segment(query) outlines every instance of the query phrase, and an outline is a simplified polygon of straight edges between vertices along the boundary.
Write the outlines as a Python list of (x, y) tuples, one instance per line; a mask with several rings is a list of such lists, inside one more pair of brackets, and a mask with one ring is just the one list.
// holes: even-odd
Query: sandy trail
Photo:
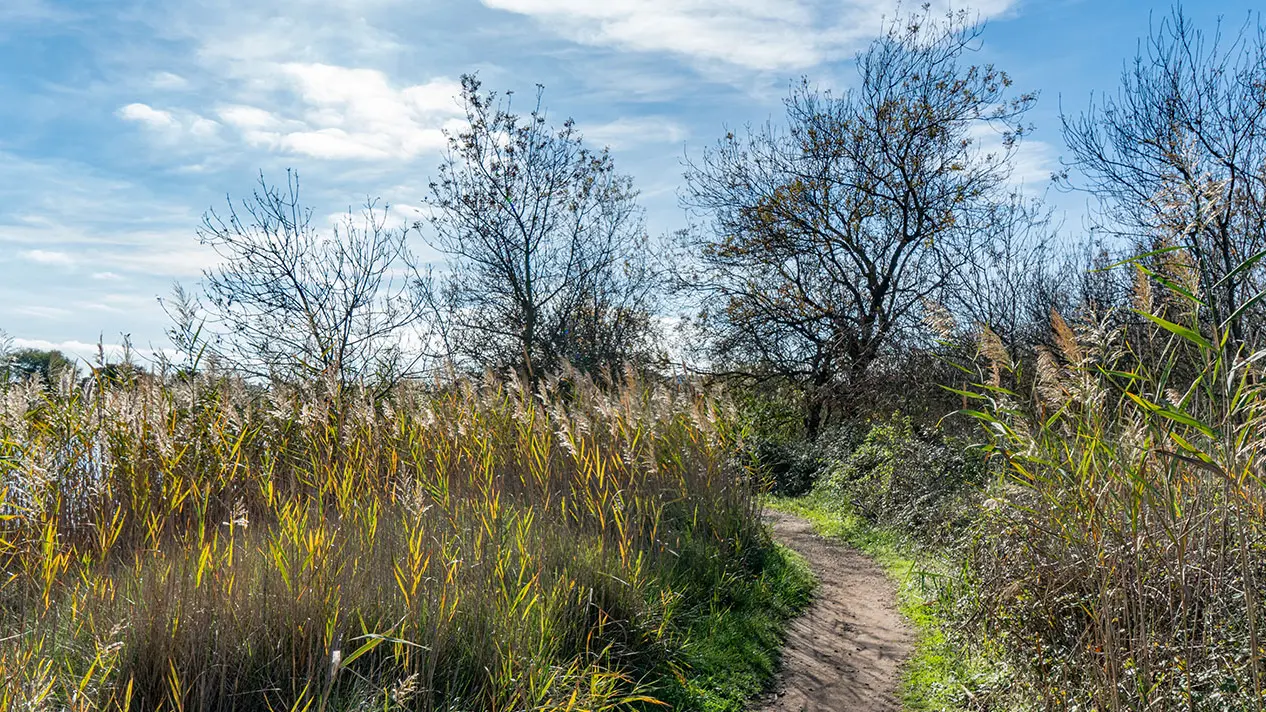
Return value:
[(896, 589), (876, 563), (851, 548), (817, 535), (808, 521), (788, 514), (768, 510), (765, 515), (776, 540), (803, 555), (820, 581), (815, 599), (804, 613), (790, 625), (783, 660), (783, 670), (772, 692), (754, 706), (759, 711), (792, 710), (861, 712), (899, 710), (898, 690), (901, 664), (910, 655), (915, 638), (912, 630), (896, 608)]

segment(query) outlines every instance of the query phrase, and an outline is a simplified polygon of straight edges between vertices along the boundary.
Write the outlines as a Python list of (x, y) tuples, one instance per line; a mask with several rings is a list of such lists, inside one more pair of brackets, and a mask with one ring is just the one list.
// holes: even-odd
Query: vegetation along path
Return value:
[(757, 707), (761, 712), (781, 710), (872, 711), (901, 709), (897, 694), (900, 681), (900, 666), (912, 651), (915, 635), (897, 609), (895, 587), (875, 562), (851, 548), (816, 534), (810, 522), (786, 513), (767, 511), (766, 516), (776, 539), (804, 557), (820, 581), (814, 602), (790, 626), (783, 658), (783, 671), (773, 690)]

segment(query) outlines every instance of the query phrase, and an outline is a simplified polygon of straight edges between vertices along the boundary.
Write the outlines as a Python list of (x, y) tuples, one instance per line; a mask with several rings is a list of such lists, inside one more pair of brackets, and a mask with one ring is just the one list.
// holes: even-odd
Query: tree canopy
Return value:
[(657, 291), (643, 215), (631, 177), (617, 171), (609, 151), (589, 149), (572, 120), (552, 125), (543, 107), (539, 89), (534, 106), (527, 115), (514, 114), (510, 96), (485, 91), (474, 76), (463, 77), (461, 99), (466, 115), (465, 127), (449, 136), (449, 147), (426, 201), (431, 216), (423, 226), (431, 244), (450, 258), (447, 275), (434, 299), (445, 321), (449, 351), (461, 361), (480, 368), (513, 368), (533, 379), (567, 362), (586, 370), (619, 369), (625, 361), (644, 359), (651, 351), (655, 329), (652, 318)]
[(963, 60), (974, 48), (981, 29), (959, 12), (939, 21), (923, 15), (895, 24), (857, 58), (858, 86), (838, 96), (802, 81), (786, 99), (786, 129), (770, 125), (728, 135), (689, 166), (684, 202), (706, 225), (685, 235), (689, 264), (682, 281), (703, 295), (702, 319), (714, 337), (714, 365), (758, 377), (766, 373), (793, 380), (807, 391), (807, 426), (814, 432), (833, 404), (847, 409), (847, 397), (860, 391), (870, 368), (901, 335), (919, 323), (928, 300), (943, 300), (962, 272), (975, 264), (992, 236), (1014, 224), (1016, 203), (1009, 189), (1010, 159), (1027, 128), (1022, 122), (1036, 95), (1012, 92), (1008, 74), (990, 65), (968, 65)]

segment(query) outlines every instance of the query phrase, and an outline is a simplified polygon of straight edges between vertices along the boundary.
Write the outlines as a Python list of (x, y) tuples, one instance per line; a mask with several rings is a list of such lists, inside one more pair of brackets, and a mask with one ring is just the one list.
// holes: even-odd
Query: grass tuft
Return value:
[(749, 700), (764, 691), (777, 674), (787, 622), (809, 603), (816, 581), (804, 559), (786, 547), (776, 545), (765, 552), (761, 575), (751, 581), (732, 581), (708, 602), (706, 613), (698, 616), (686, 635), (689, 642), (681, 651), (682, 661), (692, 673), (680, 679), (680, 687), (664, 697), (676, 709), (689, 709), (707, 712), (740, 712)]

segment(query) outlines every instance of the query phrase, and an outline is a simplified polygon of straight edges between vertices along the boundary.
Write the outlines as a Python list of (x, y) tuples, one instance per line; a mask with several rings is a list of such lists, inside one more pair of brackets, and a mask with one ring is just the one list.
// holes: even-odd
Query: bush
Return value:
[(755, 481), (766, 491), (783, 496), (799, 496), (811, 490), (822, 465), (817, 444), (805, 440), (803, 408), (799, 392), (790, 386), (773, 384), (756, 387), (736, 387), (732, 395), (738, 407), (737, 415), (744, 439), (738, 456), (753, 473)]
[(823, 466), (819, 450), (815, 444), (803, 441), (780, 442), (772, 441), (760, 441), (751, 447), (750, 454), (765, 490), (779, 496), (798, 496), (808, 493), (813, 487)]
[(946, 440), (940, 432), (931, 428), (916, 428), (909, 417), (895, 414), (890, 420), (874, 424), (855, 447), (848, 447), (854, 440), (848, 432), (840, 433), (823, 445), (829, 464), (817, 489), (826, 501), (852, 506), (861, 515), (874, 522), (897, 525), (925, 540), (947, 541), (963, 530), (984, 473), (983, 460), (978, 453), (955, 441)]

